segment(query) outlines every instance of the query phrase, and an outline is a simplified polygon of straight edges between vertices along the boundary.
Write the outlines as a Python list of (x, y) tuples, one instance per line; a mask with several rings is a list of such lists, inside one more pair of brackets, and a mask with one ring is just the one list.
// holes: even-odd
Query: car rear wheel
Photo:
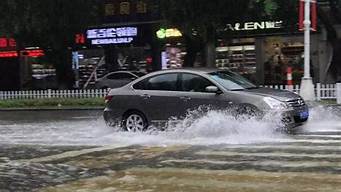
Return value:
[(147, 121), (145, 117), (142, 113), (135, 111), (133, 112), (131, 112), (124, 116), (122, 123), (122, 125), (125, 131), (132, 132), (140, 132), (145, 131), (148, 126)]

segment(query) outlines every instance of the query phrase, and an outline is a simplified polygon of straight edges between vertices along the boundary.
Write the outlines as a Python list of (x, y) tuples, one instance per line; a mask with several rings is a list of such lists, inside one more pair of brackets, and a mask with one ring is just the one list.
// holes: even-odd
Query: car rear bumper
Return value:
[(120, 125), (120, 123), (122, 120), (122, 115), (119, 114), (119, 113), (112, 110), (108, 108), (105, 108), (103, 113), (103, 117), (107, 125), (112, 126), (116, 126)]

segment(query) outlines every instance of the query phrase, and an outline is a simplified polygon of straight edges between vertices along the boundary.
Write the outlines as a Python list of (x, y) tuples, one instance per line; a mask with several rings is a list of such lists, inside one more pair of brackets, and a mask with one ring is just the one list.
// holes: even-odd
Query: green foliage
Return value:
[(278, 9), (279, 7), (276, 1), (274, 0), (255, 0), (256, 3), (261, 3), (264, 9), (264, 12), (268, 15), (274, 15)]
[(207, 1), (199, 0), (162, 0), (161, 3), (161, 11), (164, 19), (167, 23), (164, 25), (174, 25), (181, 28), (182, 32), (183, 30), (187, 36), (193, 36), (193, 29), (194, 30), (200, 35), (205, 39), (210, 32), (210, 28), (215, 29), (231, 20), (241, 19), (244, 17), (248, 10), (250, 0), (213, 0)]
[(77, 33), (83, 32), (87, 27), (99, 23), (100, 17), (99, 18), (101, 0), (0, 0), (0, 36), (7, 36), (14, 37), (17, 41), (19, 47), (39, 46), (47, 50), (49, 50), (47, 55), (50, 62), (54, 64), (57, 70), (57, 74), (60, 82), (69, 82), (72, 77), (71, 66), (68, 60), (70, 56), (68, 51), (73, 45), (74, 35)]
[(80, 32), (90, 25), (95, 24), (98, 19), (98, 5), (101, 0), (55, 0), (51, 1), (45, 0), (1, 0), (0, 5), (0, 22), (1, 24), (0, 33), (14, 36), (24, 46), (36, 46), (51, 47), (52, 49), (65, 48), (65, 46), (72, 46), (73, 35)]

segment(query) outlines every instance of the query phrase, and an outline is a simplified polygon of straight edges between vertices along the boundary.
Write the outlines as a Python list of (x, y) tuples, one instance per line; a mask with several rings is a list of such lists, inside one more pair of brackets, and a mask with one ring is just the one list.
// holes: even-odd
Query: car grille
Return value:
[(296, 108), (306, 105), (305, 104), (304, 100), (300, 98), (301, 99), (290, 100), (285, 102), (291, 107)]

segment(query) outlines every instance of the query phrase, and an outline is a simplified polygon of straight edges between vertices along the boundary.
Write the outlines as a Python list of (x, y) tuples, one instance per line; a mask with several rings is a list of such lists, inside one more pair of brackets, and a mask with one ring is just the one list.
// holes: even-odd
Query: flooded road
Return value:
[(168, 131), (162, 132), (156, 131), (145, 133), (129, 133), (119, 132), (105, 125), (101, 116), (101, 111), (60, 111), (0, 112), (0, 192), (25, 191), (56, 192), (92, 191), (151, 191), (269, 191), (341, 191), (341, 116), (338, 108), (315, 107), (311, 111), (311, 118), (308, 124), (302, 127), (302, 131), (296, 135), (287, 135), (273, 131), (273, 124), (254, 120), (239, 121), (230, 119), (217, 112), (213, 112), (192, 122), (191, 126), (184, 128), (184, 123), (173, 127)]

